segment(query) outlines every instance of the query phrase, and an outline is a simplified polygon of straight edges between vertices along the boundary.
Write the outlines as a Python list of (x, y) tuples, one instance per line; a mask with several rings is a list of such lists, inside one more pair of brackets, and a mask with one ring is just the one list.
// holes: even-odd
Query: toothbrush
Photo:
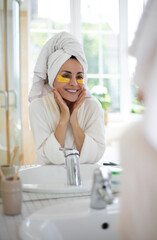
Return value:
[(14, 162), (15, 158), (16, 155), (19, 147), (17, 146), (15, 146), (13, 150), (13, 156), (11, 162), (10, 160), (10, 165), (8, 166), (12, 166)]
[(23, 153), (20, 153), (18, 159), (19, 166), (18, 167), (17, 171), (13, 177), (13, 180), (17, 180), (18, 176), (19, 170), (20, 169), (23, 157)]
[(5, 175), (4, 175), (2, 170), (0, 166), (0, 174), (2, 179), (4, 180), (5, 179)]
[(121, 165), (116, 163), (110, 162), (106, 163), (103, 163), (103, 165), (108, 166), (119, 166)]

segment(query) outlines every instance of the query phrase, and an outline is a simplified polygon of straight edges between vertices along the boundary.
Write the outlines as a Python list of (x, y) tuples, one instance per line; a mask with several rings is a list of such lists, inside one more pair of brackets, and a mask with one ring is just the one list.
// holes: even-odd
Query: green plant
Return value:
[(96, 97), (99, 101), (101, 104), (103, 109), (108, 110), (111, 105), (111, 99), (109, 94), (108, 93), (107, 88), (103, 87), (105, 86), (98, 85), (96, 86), (94, 86), (91, 91), (92, 95)]
[(137, 97), (136, 95), (133, 99), (133, 105), (132, 103), (131, 113), (140, 114), (142, 114), (145, 108), (144, 107), (140, 102)]

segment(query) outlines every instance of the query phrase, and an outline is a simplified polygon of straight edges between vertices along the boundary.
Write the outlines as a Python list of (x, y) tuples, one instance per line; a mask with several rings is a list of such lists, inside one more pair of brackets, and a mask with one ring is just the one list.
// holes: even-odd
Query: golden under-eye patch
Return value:
[[(66, 83), (70, 82), (70, 78), (66, 78), (60, 75), (57, 75), (57, 81), (59, 82)], [(84, 84), (84, 80), (82, 79), (77, 79), (77, 82), (80, 84)]]
[(80, 84), (84, 84), (84, 79), (77, 79), (77, 82)]
[(70, 82), (70, 79), (68, 78), (66, 78), (60, 75), (57, 75), (57, 81), (60, 82), (66, 83)]

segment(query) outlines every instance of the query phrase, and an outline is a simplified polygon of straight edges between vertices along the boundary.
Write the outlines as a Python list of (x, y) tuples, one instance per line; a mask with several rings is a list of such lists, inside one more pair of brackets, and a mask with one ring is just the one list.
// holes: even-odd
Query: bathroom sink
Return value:
[(116, 231), (116, 224), (119, 211), (119, 206), (118, 201), (110, 205), (108, 205), (106, 209), (96, 210), (90, 208), (90, 199), (84, 198), (72, 200), (68, 199), (59, 201), (50, 206), (36, 212), (31, 215), (23, 221), (20, 227), (19, 233), (21, 240), (30, 240), (34, 239), (43, 240), (96, 240), (96, 239), (101, 240), (120, 240)]
[(67, 180), (66, 169), (65, 165), (46, 165), (42, 166), (38, 165), (35, 167), (26, 168), (21, 170), (19, 174), (20, 177), (22, 181), (23, 187), (23, 191), (31, 192), (52, 193), (90, 193), (91, 191), (92, 184), (93, 174), (94, 169), (99, 167), (99, 165), (97, 164), (80, 164), (80, 170), (82, 182), (82, 186), (71, 186), (67, 185)]

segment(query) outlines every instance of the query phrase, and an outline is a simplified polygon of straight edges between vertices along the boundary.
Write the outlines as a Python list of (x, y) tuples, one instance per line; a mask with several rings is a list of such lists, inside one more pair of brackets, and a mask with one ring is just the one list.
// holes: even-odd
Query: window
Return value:
[[(128, 0), (128, 30), (129, 28), (128, 35), (128, 46), (130, 46), (133, 40), (138, 24), (139, 21), (143, 11), (145, 3), (143, 0), (134, 1), (130, 0)], [(137, 95), (137, 91), (138, 89), (132, 81), (135, 67), (136, 62), (135, 59), (130, 56), (128, 58), (129, 67), (128, 65), (129, 72), (129, 76), (131, 91), (132, 101), (131, 108), (131, 112), (134, 113), (140, 113), (142, 112), (144, 108), (138, 100)], [(134, 18), (132, 17), (133, 15), (134, 17)]]
[(33, 72), (33, 71), (36, 61), (41, 49), (47, 40), (51, 38), (52, 36), (58, 32), (63, 31), (68, 31), (68, 27), (70, 23), (70, 1), (68, 0), (57, 0), (59, 1), (51, 0), (52, 1), (46, 0), (31, 0), (31, 6), (30, 27), (30, 53), (31, 51), (30, 60), (30, 73), (32, 76)]
[[(99, 5), (97, 0), (85, 0), (81, 2), (81, 12), (82, 32), (83, 42), (84, 48), (88, 63), (88, 86), (90, 90), (94, 90), (101, 94), (101, 88), (104, 92), (104, 88), (101, 87), (102, 86), (106, 88), (111, 100), (111, 108), (114, 112), (120, 110), (119, 95), (119, 32), (119, 0), (109, 0), (111, 1), (103, 0), (99, 0)], [(95, 85), (101, 86), (100, 87), (95, 88)]]
[[(41, 49), (45, 42), (56, 33), (62, 31), (68, 31), (73, 34), (82, 42), (88, 63), (88, 87), (99, 99), (101, 102), (102, 98), (107, 102), (107, 105), (103, 105), (104, 108), (108, 107), (112, 113), (120, 112), (123, 113), (130, 112), (131, 108), (131, 91), (129, 79), (129, 70), (131, 60), (128, 57), (127, 51), (128, 43), (128, 36), (130, 42), (130, 35), (128, 35), (130, 27), (130, 23), (134, 20), (134, 28), (131, 28), (131, 34), (135, 31), (139, 17), (143, 9), (143, 5), (139, 5), (139, 10), (135, 17), (135, 11), (132, 11), (131, 5), (132, 3), (136, 4), (136, 1), (128, 0), (77, 0), (50, 0), (31, 0), (30, 40), (31, 44), (31, 58), (30, 70), (32, 75), (35, 63)], [(144, 0), (139, 0), (141, 4)]]

